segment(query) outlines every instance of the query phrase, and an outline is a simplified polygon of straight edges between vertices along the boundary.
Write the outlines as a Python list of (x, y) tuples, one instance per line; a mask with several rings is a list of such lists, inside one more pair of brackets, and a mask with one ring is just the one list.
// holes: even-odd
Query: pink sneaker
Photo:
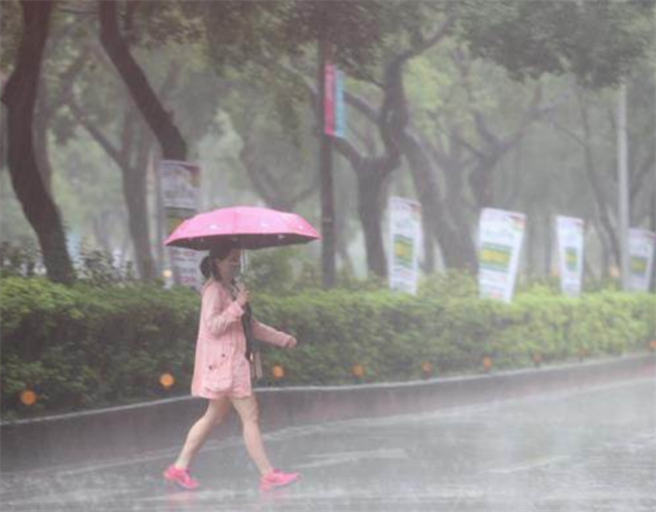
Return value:
[(191, 477), (187, 469), (176, 468), (174, 465), (170, 465), (163, 473), (164, 478), (170, 483), (174, 484), (186, 490), (192, 490), (196, 489), (200, 486), (199, 482)]
[(285, 473), (279, 470), (275, 469), (260, 478), (260, 486), (259, 484), (260, 491), (267, 491), (287, 486), (297, 481), (300, 477), (300, 473)]

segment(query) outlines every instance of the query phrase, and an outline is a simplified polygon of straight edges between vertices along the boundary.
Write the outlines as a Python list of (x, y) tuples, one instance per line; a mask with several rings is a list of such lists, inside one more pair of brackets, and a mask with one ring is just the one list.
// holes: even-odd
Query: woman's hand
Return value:
[(249, 301), (250, 293), (243, 284), (235, 284), (237, 291), (236, 301), (243, 309)]
[(285, 346), (285, 348), (293, 349), (297, 344), (297, 339), (292, 336), (290, 336), (290, 337), (286, 343)]

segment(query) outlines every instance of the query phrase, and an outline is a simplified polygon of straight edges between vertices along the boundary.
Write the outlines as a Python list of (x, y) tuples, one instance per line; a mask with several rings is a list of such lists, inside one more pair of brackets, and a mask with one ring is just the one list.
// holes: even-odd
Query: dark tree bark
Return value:
[(14, 189), (28, 220), (37, 234), (48, 276), (54, 282), (71, 283), (74, 278), (73, 267), (67, 250), (65, 234), (60, 214), (43, 181), (38, 165), (34, 147), (34, 114), (43, 53), (48, 35), (50, 17), (55, 1), (22, 1), (21, 5), (24, 25), (23, 33), (14, 70), (3, 91), (2, 102), (7, 106), (7, 160)]
[(116, 2), (109, 0), (100, 0), (101, 44), (122, 78), (136, 106), (157, 139), (164, 159), (186, 161), (187, 153), (186, 143), (171, 116), (165, 109), (149, 83), (143, 71), (131, 54), (127, 43), (122, 35), (117, 21)]
[(367, 259), (367, 268), (374, 274), (381, 277), (387, 277), (388, 271), (387, 259), (385, 254), (381, 221), (386, 205), (388, 182), (392, 171), (385, 168), (384, 163), (380, 163), (373, 159), (365, 159), (357, 171), (358, 189), (358, 211), (364, 234)]
[(343, 139), (335, 139), (335, 147), (349, 162), (356, 175), (358, 186), (358, 212), (363, 231), (369, 272), (382, 278), (386, 278), (388, 273), (387, 260), (384, 249), (382, 229), (382, 216), (386, 205), (387, 193), (387, 185), (392, 172), (399, 166), (399, 155), (371, 156), (364, 156), (347, 141)]
[(44, 187), (50, 196), (52, 193), (51, 184), (53, 172), (49, 157), (48, 124), (49, 120), (47, 116), (44, 99), (38, 96), (35, 110), (33, 136), (34, 136), (35, 156)]
[[(445, 173), (453, 178), (445, 193), (440, 190), (426, 142), (411, 130), (407, 129), (403, 132), (402, 147), (409, 164), (418, 198), (422, 206), (422, 210), (426, 225), (428, 229), (425, 233), (425, 238), (433, 237), (437, 242), (440, 248), (444, 265), (448, 268), (464, 268), (475, 269), (476, 263), (476, 250), (469, 234), (469, 228), (466, 224), (465, 217), (456, 213), (461, 209), (462, 195), (460, 189), (455, 187), (452, 181), (459, 176), (458, 171), (445, 169)], [(451, 219), (462, 219), (466, 227), (463, 232), (463, 226), (453, 224)], [(449, 211), (456, 207), (457, 211)]]
[[(34, 137), (37, 163), (46, 189), (50, 195), (53, 170), (50, 162), (48, 132), (50, 124), (57, 112), (58, 108), (65, 104), (72, 93), (74, 83), (84, 66), (89, 52), (87, 47), (84, 47), (70, 65), (58, 75), (58, 90), (49, 91), (47, 81), (42, 79), (38, 87), (34, 119)], [(52, 48), (61, 42), (63, 38), (70, 34), (73, 24), (69, 24), (50, 37), (49, 47), (44, 50), (44, 62), (53, 54)]]

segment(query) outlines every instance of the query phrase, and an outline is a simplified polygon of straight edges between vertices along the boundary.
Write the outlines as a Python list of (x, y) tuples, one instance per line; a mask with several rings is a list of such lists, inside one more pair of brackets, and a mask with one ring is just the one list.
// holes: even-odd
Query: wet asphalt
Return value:
[(554, 512), (652, 512), (656, 510), (656, 378), (642, 379), (588, 389), (382, 419), (354, 420), (291, 428), (265, 435), (265, 444), (274, 466), (303, 473), (301, 481), (291, 487), (264, 494), (257, 492), (257, 472), (248, 458), (241, 439), (211, 439), (198, 456), (191, 470), (203, 487), (193, 492), (168, 489), (160, 475), (163, 469), (174, 459), (179, 446), (141, 459), (111, 464), (93, 464), (50, 470), (3, 474), (0, 483), (0, 511), (177, 511), (184, 512), (217, 511), (296, 511), (300, 512), (355, 511)]

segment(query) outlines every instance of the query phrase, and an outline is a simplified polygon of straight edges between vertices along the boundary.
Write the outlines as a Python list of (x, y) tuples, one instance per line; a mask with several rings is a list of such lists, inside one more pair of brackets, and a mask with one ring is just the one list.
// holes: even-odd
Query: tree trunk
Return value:
[[(478, 257), (476, 245), (472, 237), (472, 227), (468, 219), (469, 217), (464, 199), (465, 194), (463, 180), (465, 170), (460, 159), (450, 160), (444, 162), (443, 170), (447, 186), (445, 201), (445, 208), (450, 220), (452, 239), (447, 242), (449, 249), (449, 260), (455, 268), (467, 269), (475, 274), (478, 270)], [(480, 214), (481, 208), (474, 207), (476, 221)]]
[[(432, 164), (429, 155), (417, 136), (405, 130), (400, 139), (400, 145), (408, 161), (417, 194), (422, 207), (422, 214), (430, 234), (435, 240), (440, 248), (445, 267), (450, 268), (464, 268), (475, 269), (477, 259), (476, 250), (469, 236), (469, 229), (459, 230), (454, 228), (450, 223), (438, 184), (435, 178)], [(459, 197), (455, 190), (452, 195)]]
[(148, 217), (148, 206), (146, 184), (148, 161), (148, 157), (151, 147), (151, 140), (145, 126), (137, 126), (137, 115), (131, 110), (125, 114), (121, 135), (121, 143), (120, 148), (115, 147), (103, 133), (85, 117), (83, 111), (74, 101), (70, 101), (68, 105), (74, 116), (113, 160), (120, 169), (122, 176), (123, 195), (125, 200), (128, 212), (128, 226), (133, 244), (138, 274), (141, 278), (147, 281), (154, 279), (155, 275), (155, 266), (150, 249), (150, 241)]
[(42, 252), (45, 266), (50, 279), (57, 282), (71, 283), (75, 277), (66, 244), (66, 239), (59, 211), (44, 185), (38, 166), (34, 149), (33, 132), (34, 113), (43, 52), (48, 34), (50, 16), (54, 3), (49, 1), (22, 1), (21, 5), (23, 13), (24, 27), (21, 41), (14, 70), (5, 87), (2, 99), (7, 108), (7, 159), (14, 189), (28, 220), (36, 232)]
[(186, 161), (187, 153), (186, 143), (173, 121), (171, 116), (164, 108), (148, 81), (143, 71), (131, 54), (118, 26), (116, 12), (116, 3), (112, 0), (100, 0), (100, 9), (101, 43), (123, 80), (131, 96), (146, 122), (159, 142), (163, 158), (166, 159)]
[[(433, 274), (436, 269), (436, 263), (435, 259), (436, 257), (434, 245), (434, 238), (431, 232), (431, 227), (426, 215), (422, 213), (422, 235), (424, 255), (424, 259), (422, 267), (422, 271), (426, 274)], [(424, 207), (422, 204), (422, 211)]]
[(157, 170), (155, 164), (155, 155), (151, 153), (150, 167), (152, 172), (154, 183), (154, 192), (155, 196), (154, 200), (155, 218), (156, 234), (157, 260), (160, 271), (164, 269), (166, 265), (166, 259), (164, 249), (164, 242), (167, 236), (166, 227), (166, 223), (162, 195), (163, 191), (162, 190), (161, 175)]
[(494, 207), (494, 193), (492, 185), (493, 173), (497, 160), (494, 156), (486, 154), (475, 168), (470, 172), (469, 179), (469, 184), (477, 206), (479, 211), (487, 207)]
[[(155, 277), (155, 266), (150, 249), (150, 236), (149, 232), (146, 181), (146, 173), (148, 156), (150, 145), (145, 129), (140, 129), (138, 138), (139, 144), (132, 151), (136, 156), (134, 165), (120, 166), (123, 174), (123, 191), (128, 211), (129, 227), (134, 250), (136, 267), (139, 275), (144, 281), (152, 281)], [(131, 160), (130, 155), (126, 155), (127, 161)]]
[(358, 211), (364, 234), (368, 267), (369, 271), (382, 278), (386, 279), (388, 274), (387, 261), (384, 248), (381, 223), (385, 202), (387, 196), (386, 192), (389, 174), (375, 165), (375, 161), (365, 160), (363, 167), (357, 171), (358, 187)]
[[(53, 173), (49, 157), (47, 119), (44, 114), (42, 106), (43, 102), (39, 98), (39, 93), (37, 93), (37, 106), (34, 118), (34, 134), (35, 156), (44, 186), (48, 194), (52, 195), (52, 189), (51, 185)], [(40, 93), (45, 95), (45, 90)]]

